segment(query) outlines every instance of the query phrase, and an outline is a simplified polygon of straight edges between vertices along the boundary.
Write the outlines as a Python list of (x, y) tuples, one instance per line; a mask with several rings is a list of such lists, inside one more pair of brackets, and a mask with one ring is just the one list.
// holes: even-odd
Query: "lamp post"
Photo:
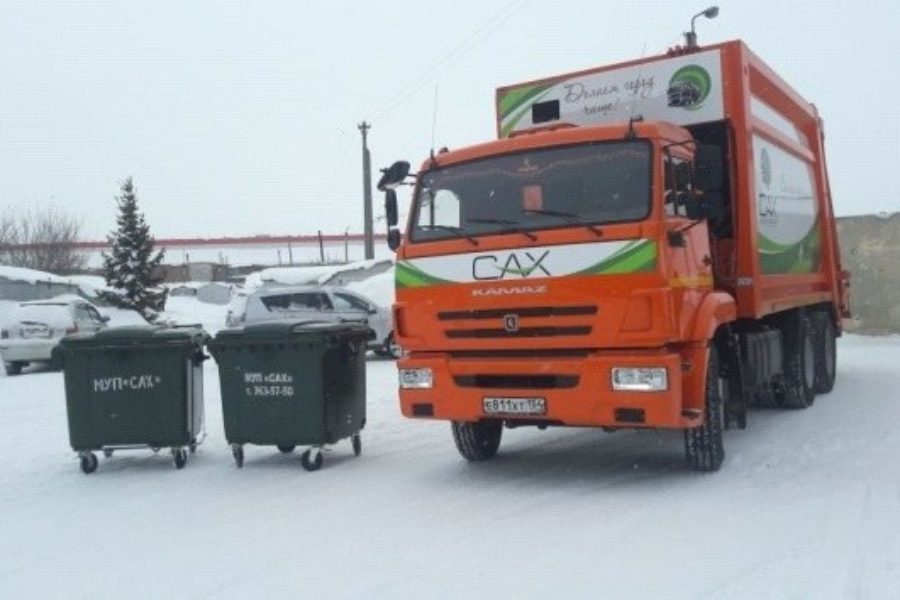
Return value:
[(693, 16), (691, 20), (691, 30), (684, 33), (687, 49), (695, 49), (698, 47), (697, 40), (697, 36), (695, 30), (695, 22), (698, 17), (702, 16), (708, 19), (712, 19), (718, 16), (719, 11), (718, 6), (712, 6)]

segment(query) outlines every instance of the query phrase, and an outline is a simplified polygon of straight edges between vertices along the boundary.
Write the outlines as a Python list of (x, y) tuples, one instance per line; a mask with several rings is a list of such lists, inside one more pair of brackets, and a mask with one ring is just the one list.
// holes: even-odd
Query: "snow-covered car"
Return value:
[(394, 340), (392, 313), (389, 307), (382, 307), (363, 296), (340, 287), (326, 286), (297, 286), (278, 288), (264, 288), (245, 296), (240, 294), (233, 299), (226, 318), (227, 324), (231, 327), (271, 320), (288, 319), (305, 319), (330, 322), (361, 322), (367, 324), (374, 334), (369, 346), (376, 354), (398, 358), (403, 352)]
[(93, 304), (77, 296), (64, 296), (46, 300), (23, 302), (14, 307), (9, 317), (0, 330), (0, 354), (8, 375), (18, 375), (24, 366), (37, 362), (51, 362), (53, 358), (53, 350), (64, 336), (78, 332), (88, 332), (97, 331), (105, 327), (110, 317), (103, 316)]

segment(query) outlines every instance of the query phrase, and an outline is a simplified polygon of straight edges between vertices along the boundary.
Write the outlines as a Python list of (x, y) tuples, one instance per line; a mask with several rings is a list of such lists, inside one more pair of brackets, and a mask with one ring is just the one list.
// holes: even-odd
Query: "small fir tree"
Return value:
[(129, 176), (121, 185), (121, 195), (116, 198), (119, 212), (117, 219), (118, 228), (107, 237), (111, 248), (109, 254), (103, 253), (104, 273), (107, 284), (118, 291), (118, 300), (122, 307), (138, 310), (147, 320), (154, 320), (164, 301), (164, 295), (154, 289), (162, 280), (154, 275), (163, 258), (164, 251), (154, 252), (154, 240), (145, 221), (143, 213), (138, 209), (137, 198), (132, 180)]

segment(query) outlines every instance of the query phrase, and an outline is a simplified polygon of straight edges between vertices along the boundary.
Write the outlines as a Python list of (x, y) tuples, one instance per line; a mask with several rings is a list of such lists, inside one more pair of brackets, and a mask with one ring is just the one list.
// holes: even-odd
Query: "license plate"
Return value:
[(546, 401), (544, 398), (532, 397), (485, 397), (483, 400), (483, 410), (485, 414), (492, 415), (546, 415)]

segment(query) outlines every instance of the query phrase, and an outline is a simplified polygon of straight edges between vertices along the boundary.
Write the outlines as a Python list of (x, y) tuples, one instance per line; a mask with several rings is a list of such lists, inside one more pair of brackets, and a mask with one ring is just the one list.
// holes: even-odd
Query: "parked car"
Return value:
[(379, 306), (363, 296), (340, 287), (324, 286), (294, 286), (279, 288), (266, 288), (247, 295), (234, 296), (225, 321), (231, 327), (270, 320), (285, 319), (306, 319), (330, 322), (365, 322), (374, 334), (369, 346), (376, 354), (399, 358), (402, 351), (394, 340), (393, 321), (390, 308)]
[(12, 311), (9, 318), (0, 331), (0, 354), (8, 375), (18, 375), (25, 366), (37, 362), (52, 363), (54, 349), (64, 336), (78, 332), (89, 332), (96, 331), (105, 327), (110, 317), (103, 316), (93, 304), (77, 296), (19, 303)]

